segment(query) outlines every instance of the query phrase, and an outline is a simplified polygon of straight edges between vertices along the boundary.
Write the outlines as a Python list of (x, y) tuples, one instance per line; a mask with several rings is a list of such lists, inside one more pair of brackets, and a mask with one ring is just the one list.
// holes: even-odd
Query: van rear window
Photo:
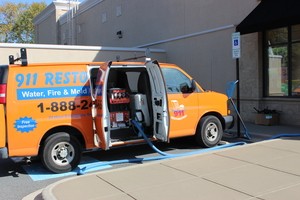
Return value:
[(8, 69), (8, 65), (0, 65), (0, 84), (6, 84), (7, 82)]

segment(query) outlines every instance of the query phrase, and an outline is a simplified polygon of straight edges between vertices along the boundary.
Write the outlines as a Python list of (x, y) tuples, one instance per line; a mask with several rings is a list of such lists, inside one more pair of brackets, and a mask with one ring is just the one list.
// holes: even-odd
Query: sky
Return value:
[[(35, 2), (44, 2), (48, 5), (54, 0), (0, 0), (1, 4), (4, 2), (19, 3), (30, 3), (28, 4)], [(79, 0), (80, 3), (82, 0)]]

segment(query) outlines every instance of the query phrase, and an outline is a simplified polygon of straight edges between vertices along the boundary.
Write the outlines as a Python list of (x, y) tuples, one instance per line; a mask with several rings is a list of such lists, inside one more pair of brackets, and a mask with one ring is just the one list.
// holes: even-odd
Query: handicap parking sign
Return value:
[(240, 33), (238, 32), (236, 32), (232, 34), (232, 57), (235, 58), (240, 58)]

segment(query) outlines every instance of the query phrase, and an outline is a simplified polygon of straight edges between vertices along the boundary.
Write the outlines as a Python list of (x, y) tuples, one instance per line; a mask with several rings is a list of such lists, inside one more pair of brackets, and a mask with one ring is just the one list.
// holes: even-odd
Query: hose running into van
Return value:
[(132, 124), (137, 128), (139, 132), (143, 137), (144, 139), (151, 148), (161, 156), (148, 157), (146, 158), (120, 159), (122, 160), (109, 161), (100, 163), (87, 167), (80, 168), (76, 175), (81, 175), (85, 174), (86, 170), (90, 170), (90, 169), (102, 166), (118, 164), (131, 163), (141, 163), (145, 161), (153, 161), (166, 159), (180, 157), (198, 154), (204, 153), (216, 150), (223, 149), (235, 146), (247, 144), (244, 142), (239, 142), (226, 144), (209, 148), (194, 151), (185, 153), (175, 154), (170, 154), (163, 152), (157, 148), (155, 146), (148, 138), (142, 129), (141, 125), (139, 125), (135, 120), (131, 120)]
[(156, 148), (156, 147), (149, 139), (145, 134), (140, 125), (134, 120), (131, 120), (132, 124), (139, 130), (139, 133), (141, 133), (144, 139), (151, 148), (156, 152), (163, 156), (170, 157), (178, 157), (192, 155), (200, 153), (208, 152), (214, 150), (226, 148), (235, 146), (239, 145), (243, 145), (247, 143), (243, 142), (231, 143), (228, 144), (217, 146), (209, 148), (197, 150), (190, 152), (183, 153), (179, 154), (170, 154), (163, 152)]
[[(145, 161), (151, 161), (160, 160), (179, 157), (194, 155), (208, 152), (216, 150), (223, 149), (246, 144), (245, 142), (239, 142), (226, 144), (209, 148), (205, 149), (198, 150), (190, 152), (177, 154), (170, 154), (163, 152), (157, 148), (155, 146), (151, 141), (146, 135), (142, 129), (141, 125), (139, 125), (139, 123), (134, 120), (131, 120), (132, 124), (137, 128), (139, 132), (143, 137), (144, 139), (151, 148), (161, 156), (156, 156), (152, 157), (144, 158), (124, 159), (112, 161), (109, 161), (98, 164), (98, 163), (92, 166), (86, 167), (83, 168), (78, 171), (77, 175), (81, 175), (85, 174), (85, 171), (94, 168), (101, 166), (118, 164), (131, 163), (141, 163)], [(272, 136), (269, 140), (285, 137), (300, 137), (300, 134), (290, 134), (282, 133), (284, 134), (279, 134)]]

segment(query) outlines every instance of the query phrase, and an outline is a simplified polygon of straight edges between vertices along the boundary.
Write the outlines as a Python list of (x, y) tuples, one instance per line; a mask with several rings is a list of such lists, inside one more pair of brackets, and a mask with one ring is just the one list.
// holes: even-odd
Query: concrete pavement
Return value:
[(158, 161), (112, 170), (83, 175), (62, 180), (50, 185), (44, 189), (28, 196), (23, 200), (34, 199), (36, 200), (41, 199), (49, 200), (57, 199), (61, 200), (70, 199), (74, 200), (79, 199), (103, 199), (107, 200), (124, 199), (137, 199), (141, 200), (154, 199), (203, 199), (207, 200), (212, 199), (265, 199), (269, 200), (286, 199), (299, 199), (300, 193), (300, 138), (298, 137), (261, 141), (265, 137), (280, 133), (300, 133), (299, 127), (287, 127), (277, 126), (267, 127), (254, 125), (249, 127), (250, 132), (254, 133), (253, 128), (257, 129), (253, 135), (257, 142), (250, 144), (228, 148), (190, 156)]

